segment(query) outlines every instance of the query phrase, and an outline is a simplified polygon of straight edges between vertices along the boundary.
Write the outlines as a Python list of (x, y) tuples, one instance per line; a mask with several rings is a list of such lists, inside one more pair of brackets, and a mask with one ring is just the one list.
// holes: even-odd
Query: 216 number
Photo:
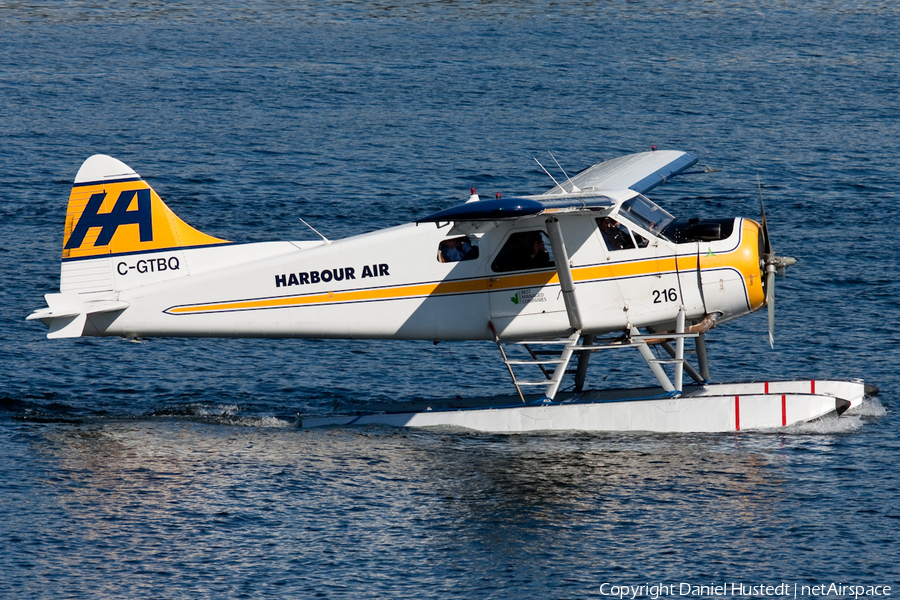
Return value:
[(654, 299), (654, 303), (674, 302), (678, 300), (677, 292), (675, 288), (670, 288), (666, 290), (653, 290)]

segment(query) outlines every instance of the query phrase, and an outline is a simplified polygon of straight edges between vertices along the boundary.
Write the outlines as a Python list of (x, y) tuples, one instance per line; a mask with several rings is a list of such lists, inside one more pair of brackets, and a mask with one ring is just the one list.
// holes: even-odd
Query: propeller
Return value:
[(760, 253), (760, 267), (765, 272), (764, 289), (768, 311), (768, 327), (770, 346), (774, 350), (775, 306), (775, 273), (784, 276), (786, 268), (793, 265), (797, 262), (795, 258), (789, 257), (780, 257), (776, 255), (771, 243), (761, 189), (761, 184), (758, 176), (758, 190), (761, 210), (762, 224), (762, 246)]

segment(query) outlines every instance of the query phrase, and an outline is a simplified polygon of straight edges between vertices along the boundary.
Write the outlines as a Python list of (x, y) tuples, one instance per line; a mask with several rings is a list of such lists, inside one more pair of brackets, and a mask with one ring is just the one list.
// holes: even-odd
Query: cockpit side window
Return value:
[(471, 239), (466, 236), (462, 236), (444, 240), (440, 242), (438, 250), (437, 258), (439, 262), (456, 262), (473, 260), (479, 257), (479, 250), (477, 244), (477, 239)]
[(618, 222), (611, 217), (597, 218), (596, 221), (607, 248), (612, 251), (628, 249), (632, 249), (636, 247), (628, 228)]
[(642, 195), (638, 195), (623, 203), (619, 210), (619, 214), (656, 236), (671, 223), (675, 220), (673, 216), (657, 205)]
[(516, 232), (511, 235), (492, 263), (492, 270), (496, 272), (503, 272), (547, 268), (554, 267), (552, 251), (547, 234), (540, 230), (536, 231)]

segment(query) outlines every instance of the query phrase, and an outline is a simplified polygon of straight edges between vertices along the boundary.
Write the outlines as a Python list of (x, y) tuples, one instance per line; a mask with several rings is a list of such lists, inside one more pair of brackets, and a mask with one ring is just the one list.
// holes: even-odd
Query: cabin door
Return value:
[[(492, 261), (490, 283), (490, 307), (492, 320), (519, 320), (519, 317), (560, 314), (563, 321), (567, 321), (566, 310), (553, 260), (553, 254), (547, 234), (541, 230), (522, 230), (511, 232)], [(529, 327), (523, 322), (522, 327)]]

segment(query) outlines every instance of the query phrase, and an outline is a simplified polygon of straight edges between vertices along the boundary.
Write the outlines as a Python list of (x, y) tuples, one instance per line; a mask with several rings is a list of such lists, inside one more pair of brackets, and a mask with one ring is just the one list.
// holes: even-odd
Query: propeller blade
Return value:
[(771, 348), (774, 349), (775, 308), (775, 296), (774, 292), (775, 284), (775, 270), (773, 269), (767, 271), (765, 280), (766, 302), (768, 309), (768, 316), (769, 338)]
[(761, 182), (758, 174), (757, 178), (758, 180), (758, 190), (761, 212), (761, 223), (764, 239), (764, 250), (766, 255), (773, 255), (774, 251), (772, 247), (771, 240), (767, 226), (767, 222), (761, 187)]
[(764, 289), (768, 311), (768, 325), (770, 346), (774, 350), (775, 310), (775, 283), (776, 273), (784, 275), (786, 268), (796, 263), (796, 259), (789, 257), (777, 257), (773, 248), (768, 229), (764, 203), (761, 188), (761, 183), (758, 174), (758, 190), (761, 213), (761, 229), (763, 237), (763, 250), (761, 258), (761, 266), (765, 270)]

